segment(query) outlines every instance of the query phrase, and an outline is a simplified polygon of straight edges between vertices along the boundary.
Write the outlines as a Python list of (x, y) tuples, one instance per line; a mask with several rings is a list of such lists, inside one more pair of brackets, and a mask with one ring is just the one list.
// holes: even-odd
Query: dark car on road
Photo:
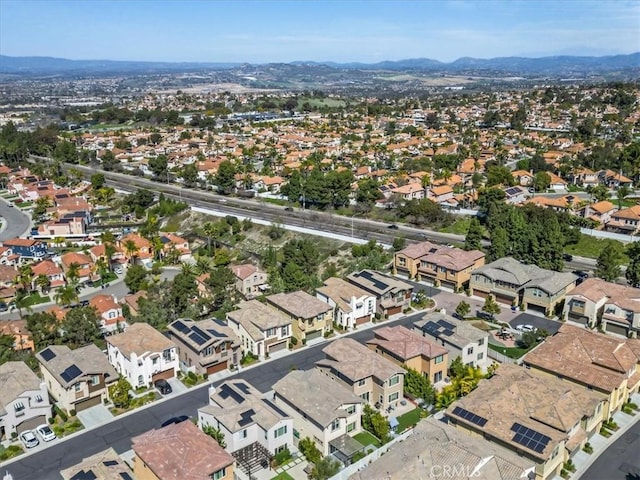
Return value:
[(164, 379), (160, 379), (154, 382), (155, 389), (156, 387), (160, 392), (160, 393), (164, 395), (172, 393), (172, 388), (168, 381)]
[(185, 421), (189, 420), (189, 416), (183, 415), (181, 416), (173, 417), (163, 422), (161, 426), (164, 427), (168, 426), (168, 425), (181, 423)]
[(399, 227), (397, 225), (393, 224), (389, 225), (388, 224), (387, 228), (397, 230)]
[(492, 321), (495, 321), (495, 316), (492, 314), (480, 310), (476, 312), (476, 316), (481, 319)]

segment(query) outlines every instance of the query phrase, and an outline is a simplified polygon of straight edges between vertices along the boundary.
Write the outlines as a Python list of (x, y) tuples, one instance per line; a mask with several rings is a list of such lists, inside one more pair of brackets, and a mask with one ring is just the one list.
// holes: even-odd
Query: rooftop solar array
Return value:
[(66, 382), (70, 382), (79, 376), (82, 375), (82, 371), (74, 364), (70, 366), (61, 373), (61, 375), (62, 379)]
[(218, 393), (221, 398), (226, 399), (230, 397), (238, 404), (243, 403), (245, 399), (237, 392), (227, 384), (223, 384), (223, 385), (219, 387)]
[(363, 271), (358, 274), (355, 275), (362, 278), (363, 278), (371, 282), (372, 283), (374, 288), (381, 290), (388, 288), (388, 284), (385, 283), (379, 279), (374, 277), (372, 273), (372, 272), (367, 271)]
[(512, 196), (514, 195), (518, 195), (521, 191), (520, 189), (511, 187), (513, 188), (506, 189), (505, 191), (507, 194)]
[(97, 480), (98, 477), (96, 476), (92, 470), (84, 471), (84, 470), (77, 473), (73, 476), (72, 476), (70, 480)]
[(253, 422), (253, 415), (255, 415), (255, 411), (253, 409), (249, 409), (241, 414), (241, 418), (239, 422), (238, 421), (238, 425), (242, 427), (249, 424)]
[(103, 465), (109, 467), (109, 466), (113, 466), (118, 465), (118, 462), (113, 460), (103, 461)]
[(120, 475), (123, 479), (124, 480), (133, 480), (133, 479), (129, 473), (125, 472), (121, 472)]
[(422, 330), (426, 333), (434, 337), (449, 336), (453, 335), (455, 331), (456, 326), (453, 324), (442, 319), (441, 319), (436, 322), (432, 321), (427, 322), (422, 326)]
[(467, 410), (460, 407), (454, 407), (453, 414), (474, 424), (483, 427), (487, 423), (487, 419), (486, 419)]
[(542, 453), (551, 440), (551, 438), (534, 430), (522, 425), (518, 423), (514, 423), (510, 429), (515, 432), (513, 440), (515, 442), (538, 453)]
[(41, 357), (46, 361), (50, 361), (52, 359), (56, 357), (56, 354), (48, 348), (47, 348), (40, 353)]
[(184, 333), (190, 329), (185, 325), (185, 324), (178, 320), (176, 320), (172, 325), (175, 329), (183, 333)]

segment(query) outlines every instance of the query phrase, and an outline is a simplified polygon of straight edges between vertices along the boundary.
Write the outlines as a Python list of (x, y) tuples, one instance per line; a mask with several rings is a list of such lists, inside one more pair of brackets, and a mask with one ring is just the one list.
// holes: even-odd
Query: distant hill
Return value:
[[(501, 74), (560, 76), (575, 75), (590, 75), (618, 71), (634, 71), (640, 74), (640, 52), (631, 54), (595, 57), (591, 56), (557, 56), (536, 58), (516, 57), (505, 57), (486, 59), (464, 57), (448, 63), (426, 58), (409, 59), (374, 63), (350, 63), (299, 61), (276, 65), (281, 68), (285, 65), (315, 69), (322, 67), (343, 70), (360, 70), (415, 71), (453, 73), (486, 72)], [(258, 68), (266, 65), (251, 65), (244, 63), (157, 62), (118, 61), (102, 60), (72, 60), (49, 57), (13, 57), (0, 55), (0, 73), (24, 75), (77, 74), (101, 74), (114, 73), (137, 74), (160, 72), (178, 72), (229, 69), (239, 69), (245, 71), (251, 68)]]

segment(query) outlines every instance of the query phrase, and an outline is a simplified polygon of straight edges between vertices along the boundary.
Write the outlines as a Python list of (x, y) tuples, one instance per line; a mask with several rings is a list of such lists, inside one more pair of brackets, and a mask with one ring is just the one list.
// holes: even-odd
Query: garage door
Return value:
[(19, 434), (27, 430), (31, 430), (42, 424), (47, 424), (47, 420), (45, 415), (41, 415), (24, 421), (16, 427), (18, 434)]
[(608, 332), (624, 336), (627, 336), (627, 330), (625, 327), (618, 325), (610, 323), (606, 323), (605, 330)]
[(528, 303), (527, 306), (528, 309), (540, 312), (544, 314), (546, 314), (546, 307)]
[(364, 316), (356, 319), (355, 322), (356, 325), (360, 325), (364, 323), (366, 323), (370, 321), (370, 317), (368, 316)]
[(269, 353), (273, 353), (284, 350), (287, 348), (287, 342), (286, 340), (284, 341), (279, 343), (273, 344), (268, 347), (268, 351)]
[(321, 337), (323, 332), (322, 330), (315, 330), (317, 331), (307, 333), (305, 337), (307, 341), (312, 341), (310, 340), (316, 339)]
[(152, 376), (152, 383), (158, 380), (163, 379), (167, 380), (168, 379), (174, 377), (174, 370), (172, 369), (168, 369), (166, 370), (158, 373)]
[(568, 315), (568, 319), (574, 322), (582, 324), (587, 324), (589, 319), (587, 317), (580, 315), (569, 313)]
[(392, 307), (388, 309), (387, 310), (387, 314), (388, 316), (400, 313), (402, 312), (402, 307), (400, 306), (396, 306), (398, 307)]
[(513, 301), (513, 297), (503, 294), (497, 294), (496, 292), (495, 296), (495, 300), (500, 303), (508, 305), (512, 305)]
[(473, 290), (472, 295), (482, 298), (486, 298), (490, 295), (488, 294), (490, 293), (482, 291), (478, 290)]
[(226, 361), (207, 367), (206, 373), (208, 374), (208, 375), (223, 371), (227, 369), (227, 363)]
[(97, 397), (92, 398), (79, 402), (75, 404), (75, 408), (76, 412), (78, 412), (86, 409), (100, 404), (101, 402), (101, 397), (99, 396), (95, 396)]

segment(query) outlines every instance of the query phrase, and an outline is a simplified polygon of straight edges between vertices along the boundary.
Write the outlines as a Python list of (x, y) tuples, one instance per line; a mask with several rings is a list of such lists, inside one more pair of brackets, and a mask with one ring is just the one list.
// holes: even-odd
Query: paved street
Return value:
[(636, 480), (640, 479), (640, 422), (637, 422), (634, 426), (611, 445), (607, 449), (580, 478), (584, 480)]
[(28, 232), (31, 226), (31, 220), (28, 214), (24, 213), (19, 207), (10, 207), (8, 201), (0, 197), (0, 216), (3, 217), (3, 226), (0, 232), (0, 241), (2, 241), (18, 237)]
[[(9, 472), (14, 480), (58, 480), (60, 470), (79, 462), (84, 458), (112, 446), (119, 454), (131, 449), (131, 438), (151, 429), (159, 427), (165, 420), (174, 416), (187, 415), (195, 417), (199, 407), (207, 403), (208, 384), (203, 384), (180, 396), (168, 398), (147, 408), (135, 411), (110, 423), (89, 431), (81, 432), (70, 438), (54, 441), (49, 448), (19, 457), (14, 462), (0, 465), (0, 472)], [(315, 362), (323, 358), (322, 349), (328, 342), (324, 341), (316, 346), (303, 348), (294, 353), (256, 366), (240, 372), (237, 376), (246, 380), (262, 391), (267, 392), (275, 382), (294, 368), (301, 369), (311, 369)], [(422, 313), (383, 323), (385, 325), (409, 325), (421, 318)], [(363, 342), (373, 337), (372, 331), (368, 329), (355, 332), (351, 337), (358, 341)]]

